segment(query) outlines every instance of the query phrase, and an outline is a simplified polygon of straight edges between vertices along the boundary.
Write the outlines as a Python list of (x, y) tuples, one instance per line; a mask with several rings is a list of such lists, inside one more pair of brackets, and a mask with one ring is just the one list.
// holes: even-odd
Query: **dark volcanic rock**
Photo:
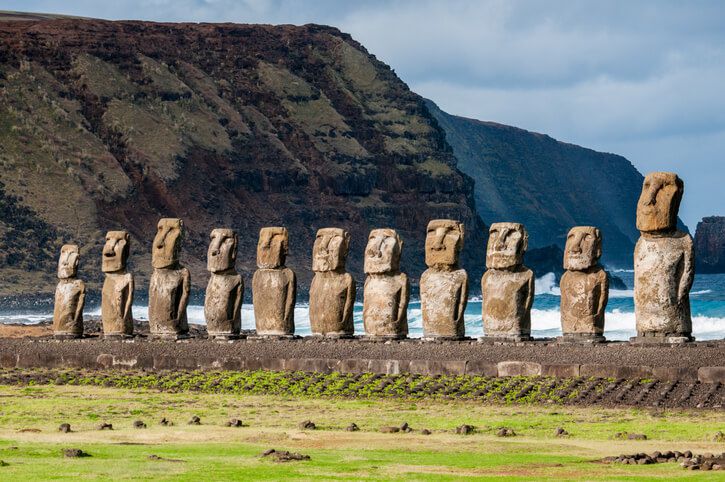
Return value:
[(72, 431), (71, 428), (70, 424), (66, 423), (63, 423), (60, 425), (58, 430), (63, 433), (68, 433)]
[(74, 448), (63, 448), (62, 451), (64, 457), (73, 458), (86, 457), (90, 457), (90, 454), (87, 453), (80, 449)]
[(697, 272), (706, 273), (725, 273), (725, 216), (713, 216), (703, 218), (697, 225), (694, 241), (694, 246), (696, 258), (696, 268)]

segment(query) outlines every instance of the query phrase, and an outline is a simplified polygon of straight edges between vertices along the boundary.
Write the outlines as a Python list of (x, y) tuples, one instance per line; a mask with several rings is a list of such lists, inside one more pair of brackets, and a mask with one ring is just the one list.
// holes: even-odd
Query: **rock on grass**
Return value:
[(316, 424), (309, 420), (304, 420), (306, 421), (303, 421), (298, 424), (298, 428), (301, 430), (316, 430)]
[(299, 461), (310, 460), (310, 456), (308, 455), (286, 451), (278, 451), (275, 449), (269, 449), (261, 454), (261, 457), (268, 457), (272, 458), (276, 462), (282, 462)]
[(58, 430), (63, 433), (68, 433), (72, 432), (70, 424), (66, 423), (62, 423), (59, 427)]
[(87, 453), (80, 449), (74, 448), (63, 448), (62, 453), (64, 457), (71, 458), (90, 457), (90, 454)]

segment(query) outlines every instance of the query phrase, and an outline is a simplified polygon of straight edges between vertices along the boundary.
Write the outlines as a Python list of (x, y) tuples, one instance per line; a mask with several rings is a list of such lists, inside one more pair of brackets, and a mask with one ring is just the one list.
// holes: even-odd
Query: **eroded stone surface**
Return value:
[(102, 290), (102, 299), (101, 314), (104, 336), (129, 336), (133, 334), (133, 320), (132, 307), (134, 292), (134, 278), (132, 273), (127, 272), (126, 268), (130, 249), (130, 237), (127, 231), (108, 231), (102, 254), (102, 269), (105, 274), (105, 278)]
[(561, 299), (560, 307), (562, 330), (565, 338), (578, 339), (585, 341), (603, 341), (605, 311), (608, 299), (608, 279), (606, 271), (598, 264), (602, 251), (601, 233), (596, 227), (580, 226), (571, 229), (567, 237), (563, 264), (566, 270), (560, 281)]
[(284, 266), (288, 249), (288, 233), (285, 227), (265, 227), (260, 230), (257, 252), (257, 264), (259, 269), (255, 273), (252, 280), (253, 298), (253, 303), (256, 325), (256, 333), (260, 336), (291, 336), (295, 333), (294, 318), (294, 307), (296, 299), (296, 277), (294, 272)]
[(190, 290), (190, 275), (188, 269), (179, 264), (179, 254), (184, 232), (183, 220), (176, 218), (164, 218), (159, 221), (157, 233), (153, 241), (152, 254), (152, 263), (154, 270), (151, 277), (149, 289), (149, 322), (151, 334), (155, 336), (168, 337), (174, 337), (185, 336), (188, 332), (188, 325), (186, 309)]
[(206, 291), (204, 309), (209, 337), (235, 337), (239, 335), (241, 328), (241, 309), (244, 287), (242, 278), (235, 269), (238, 239), (237, 235), (232, 229), (218, 228), (211, 231), (207, 262), (207, 268), (211, 273)]
[(493, 223), (490, 228), (487, 249), (487, 269), (481, 280), (483, 298), (482, 311), (485, 338), (526, 339), (530, 337), (531, 327), (531, 308), (534, 296), (534, 272), (522, 265), (524, 254), (528, 245), (528, 235), (523, 225), (518, 223)]
[(468, 279), (465, 269), (458, 269), (459, 254), (462, 248), (464, 239), (464, 228), (462, 223), (452, 220), (431, 220), (428, 226), (425, 247), (425, 260), (428, 268), (422, 275), (420, 281), (420, 291), (424, 338), (461, 338), (465, 336), (464, 315), (467, 302), (468, 288)]
[(635, 277), (634, 296), (638, 337), (663, 337), (670, 341), (683, 341), (691, 339), (692, 326), (689, 299), (689, 293), (694, 277), (694, 263), (693, 244), (690, 236), (676, 229), (677, 213), (684, 189), (683, 183), (675, 173), (654, 172), (646, 176), (637, 208), (637, 227), (642, 233), (635, 247), (634, 260)]
[(350, 234), (341, 228), (323, 228), (318, 230), (313, 249), (312, 268), (315, 273), (310, 288), (309, 310), (312, 335), (329, 336), (335, 337), (353, 335), (354, 331), (353, 320), (353, 306), (355, 299), (355, 282), (352, 276), (345, 271), (345, 263), (349, 248)]
[(62, 246), (58, 267), (58, 274), (59, 282), (55, 291), (53, 323), (53, 331), (55, 336), (62, 337), (81, 337), (83, 333), (83, 311), (85, 299), (85, 283), (77, 278), (77, 270), (80, 256), (78, 245), (67, 244)]
[(407, 308), (409, 300), (409, 282), (406, 274), (400, 272), (400, 258), (403, 243), (394, 229), (376, 229), (371, 231), (366, 248), (364, 266), (367, 276), (364, 288), (363, 320), (366, 334), (371, 337), (402, 338), (408, 334), (407, 317)]

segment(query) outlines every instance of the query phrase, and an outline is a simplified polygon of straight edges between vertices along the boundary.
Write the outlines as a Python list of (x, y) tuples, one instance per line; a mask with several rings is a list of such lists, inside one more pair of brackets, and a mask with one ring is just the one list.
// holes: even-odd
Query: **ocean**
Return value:
[[(690, 294), (694, 336), (699, 340), (725, 339), (725, 274), (697, 274)], [(635, 335), (635, 325), (633, 295), (633, 272), (629, 270), (617, 270), (612, 273), (621, 278), (629, 289), (623, 290), (610, 290), (605, 322), (605, 337), (610, 340), (626, 340)], [(559, 307), (560, 294), (553, 272), (536, 279), (536, 293), (532, 311), (532, 336), (541, 338), (561, 335)], [(473, 337), (482, 336), (481, 298), (470, 298), (465, 314), (466, 334)], [(17, 310), (13, 312), (0, 313), (0, 323), (22, 323), (33, 324), (52, 319), (52, 312), (42, 312)], [(422, 324), (420, 300), (411, 300), (408, 310), (409, 337), (422, 337)], [(295, 309), (296, 332), (300, 335), (310, 335), (310, 328), (307, 303), (299, 303)], [(202, 305), (189, 305), (187, 312), (190, 323), (205, 324)], [(251, 304), (244, 304), (242, 315), (242, 329), (254, 329), (254, 316)], [(362, 303), (355, 303), (354, 316), (356, 334), (363, 334)], [(147, 320), (148, 310), (147, 305), (139, 304), (133, 306), (134, 318)], [(100, 307), (89, 307), (86, 316), (100, 316)]]

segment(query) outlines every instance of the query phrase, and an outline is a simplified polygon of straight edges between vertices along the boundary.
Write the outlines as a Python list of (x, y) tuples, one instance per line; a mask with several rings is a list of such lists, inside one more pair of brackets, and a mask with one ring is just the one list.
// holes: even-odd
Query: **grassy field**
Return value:
[[(691, 477), (725, 479), (725, 472), (691, 472), (674, 463), (639, 466), (599, 463), (602, 457), (627, 453), (690, 449), (697, 453), (725, 451), (725, 444), (711, 441), (715, 431), (725, 430), (724, 411), (668, 411), (660, 410), (584, 408), (564, 406), (486, 404), (463, 400), (387, 399), (355, 399), (202, 393), (193, 391), (163, 392), (151, 389), (128, 389), (64, 385), (16, 386), (0, 385), (0, 458), (6, 465), (0, 466), (0, 480), (28, 480), (74, 478), (188, 480), (258, 479), (262, 480), (301, 479), (385, 479), (454, 480), (462, 477), (532, 479), (547, 477), (576, 480)], [(270, 447), (309, 455), (311, 460), (279, 463), (259, 455)], [(410, 433), (380, 433), (380, 426), (399, 426), (405, 421), (415, 430)], [(618, 440), (614, 438), (616, 432), (644, 433), (647, 441)], [(63, 458), (62, 448), (79, 448), (92, 456), (84, 458)], [(454, 428), (464, 423), (477, 427), (472, 435), (456, 435)], [(501, 438), (494, 435), (501, 426), (514, 429), (516, 437)], [(317, 425), (316, 430), (299, 430), (298, 423), (309, 419)], [(230, 418), (243, 419), (244, 428), (225, 427)], [(72, 433), (58, 432), (60, 423), (71, 423)], [(571, 433), (564, 438), (553, 435), (558, 426)], [(344, 430), (353, 421), (361, 430), (352, 433)], [(96, 429), (103, 422), (113, 424), (113, 431)], [(147, 429), (132, 428), (135, 420), (146, 422)], [(187, 424), (193, 415), (201, 417), (201, 425)], [(165, 427), (158, 423), (163, 416), (175, 423)], [(422, 435), (421, 429), (430, 429), (432, 435)]]

